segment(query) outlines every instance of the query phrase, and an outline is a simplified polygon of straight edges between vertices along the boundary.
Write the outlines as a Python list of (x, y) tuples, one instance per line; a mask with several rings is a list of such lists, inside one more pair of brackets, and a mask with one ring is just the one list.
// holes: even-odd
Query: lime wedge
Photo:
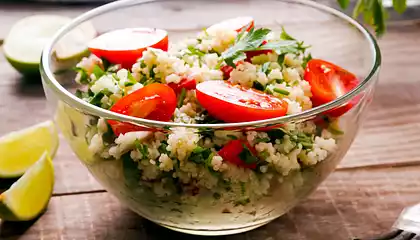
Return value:
[[(23, 19), (13, 25), (9, 33), (4, 41), (3, 47), (6, 58), (13, 67), (24, 75), (32, 75), (39, 74), (39, 64), (43, 48), (46, 44), (61, 27), (71, 22), (71, 18), (53, 15), (34, 15)], [(75, 29), (65, 35), (56, 45), (56, 55), (58, 59), (66, 60), (79, 57), (87, 52), (87, 43), (97, 35), (96, 31), (90, 22), (85, 22)]]
[(47, 121), (19, 131), (10, 133), (0, 138), (0, 178), (12, 178), (22, 176), (28, 168), (34, 164), (46, 150), (51, 156), (54, 156), (59, 143), (57, 131), (52, 121)]
[(11, 188), (0, 195), (0, 218), (4, 220), (15, 221), (25, 221), (33, 219), (40, 215), (47, 206), (53, 192), (54, 180), (54, 169), (50, 158), (47, 152), (44, 152), (36, 163), (28, 169), (28, 171), (16, 182), (11, 187)]

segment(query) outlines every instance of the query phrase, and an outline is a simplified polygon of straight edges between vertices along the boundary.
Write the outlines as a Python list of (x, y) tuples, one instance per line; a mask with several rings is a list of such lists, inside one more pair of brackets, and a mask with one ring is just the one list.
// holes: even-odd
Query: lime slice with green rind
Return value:
[(59, 144), (58, 135), (55, 127), (52, 121), (47, 121), (19, 131), (10, 133), (0, 138), (0, 178), (13, 178), (21, 176), (34, 164), (45, 151), (49, 152), (49, 155), (54, 156)]
[[(22, 19), (13, 25), (3, 44), (3, 50), (6, 58), (13, 67), (24, 75), (39, 75), (39, 68), (40, 60), (43, 48), (60, 28), (72, 21), (72, 19), (67, 17), (54, 15), (34, 15)], [(61, 62), (78, 58), (86, 55), (87, 51), (87, 43), (98, 34), (90, 22), (85, 22), (74, 29), (61, 38), (54, 47), (56, 58)]]
[(45, 151), (34, 165), (30, 167), (26, 173), (6, 191), (0, 195), (0, 217), (2, 220), (15, 221), (26, 221), (31, 220), (40, 215), (47, 206), (53, 192), (54, 180), (54, 169), (50, 158), (47, 152)]

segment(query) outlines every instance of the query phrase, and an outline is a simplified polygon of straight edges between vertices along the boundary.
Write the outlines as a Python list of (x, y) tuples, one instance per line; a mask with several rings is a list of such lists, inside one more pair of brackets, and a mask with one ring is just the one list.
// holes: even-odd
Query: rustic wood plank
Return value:
[[(419, 167), (388, 168), (371, 170), (341, 171), (335, 173), (308, 199), (303, 202), (288, 214), (263, 227), (247, 233), (219, 238), (228, 240), (245, 239), (282, 239), (305, 240), (322, 240), (326, 239), (343, 240), (353, 237), (371, 236), (385, 232), (391, 227), (394, 221), (404, 207), (417, 202), (420, 197), (420, 166)], [(165, 239), (209, 239), (204, 237), (191, 236), (173, 232), (158, 226), (145, 220), (123, 207), (112, 197), (107, 193), (96, 193), (79, 195), (56, 197), (52, 199), (48, 211), (36, 222), (31, 227), (26, 223), (15, 223), (3, 222), (0, 227), (0, 239), (14, 239), (18, 237), (23, 240), (48, 239)], [(21, 232), (26, 229), (25, 234), (21, 236)]]

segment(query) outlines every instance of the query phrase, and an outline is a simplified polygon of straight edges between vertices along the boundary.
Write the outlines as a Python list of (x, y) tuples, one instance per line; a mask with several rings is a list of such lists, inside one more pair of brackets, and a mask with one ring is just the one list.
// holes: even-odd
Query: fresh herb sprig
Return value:
[[(352, 13), (353, 18), (357, 19), (362, 14), (364, 22), (373, 26), (378, 37), (382, 36), (386, 30), (386, 21), (388, 14), (386, 10), (383, 6), (382, 0), (357, 0), (356, 5), (353, 10), (353, 15)], [(406, 11), (407, 5), (407, 0), (393, 0), (393, 7), (395, 11), (401, 14)], [(337, 0), (338, 3), (343, 10), (347, 9), (350, 4), (350, 0)]]
[(288, 53), (292, 53), (297, 55), (306, 53), (304, 52), (309, 46), (304, 45), (304, 42), (298, 41), (287, 33), (283, 28), (280, 36), (280, 40), (270, 41), (263, 44), (271, 30), (266, 28), (258, 28), (260, 29), (251, 28), (249, 32), (242, 31), (238, 35), (235, 40), (233, 45), (222, 53), (221, 57), (229, 66), (236, 67), (235, 62), (237, 62), (246, 59), (246, 52), (250, 51), (269, 50), (276, 52), (279, 56), (283, 56)]

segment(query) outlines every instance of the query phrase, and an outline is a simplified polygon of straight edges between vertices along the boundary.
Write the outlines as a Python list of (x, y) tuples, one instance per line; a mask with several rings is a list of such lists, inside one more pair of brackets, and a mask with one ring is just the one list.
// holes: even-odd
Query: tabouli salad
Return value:
[[(75, 95), (89, 103), (117, 113), (153, 120), (191, 124), (202, 124), (244, 122), (273, 118), (298, 113), (331, 101), (351, 90), (359, 83), (356, 76), (340, 67), (326, 61), (312, 58), (307, 45), (289, 35), (283, 28), (281, 32), (255, 27), (252, 17), (238, 17), (218, 23), (181, 42), (170, 43), (166, 30), (150, 28), (135, 28), (115, 30), (99, 36), (88, 44), (92, 55), (82, 60), (76, 67), (77, 74), (76, 82), (82, 85)], [(98, 119), (89, 133), (89, 149), (102, 159), (121, 161), (127, 185), (144, 187), (160, 197), (171, 196), (196, 196), (211, 194), (215, 200), (227, 199), (237, 205), (247, 204), (273, 191), (273, 181), (280, 181), (291, 172), (312, 166), (325, 159), (335, 151), (337, 138), (342, 133), (336, 121), (356, 103), (351, 102), (327, 113), (324, 119), (297, 123), (290, 123), (247, 131), (179, 127), (158, 131), (112, 120)]]

